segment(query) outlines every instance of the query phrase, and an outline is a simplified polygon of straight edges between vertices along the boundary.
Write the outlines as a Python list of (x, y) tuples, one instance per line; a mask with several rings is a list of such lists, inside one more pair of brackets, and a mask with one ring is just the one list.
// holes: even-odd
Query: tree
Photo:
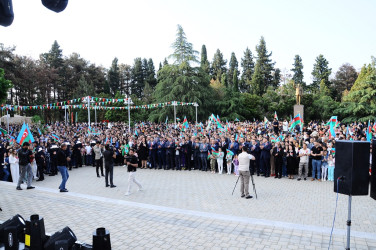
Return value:
[(280, 85), (281, 79), (281, 72), (279, 68), (276, 68), (272, 73), (273, 77), (272, 84), (272, 86), (276, 88), (277, 87)]
[[(228, 76), (229, 82), (228, 84), (232, 87), (234, 87), (234, 72), (236, 72), (236, 78), (238, 78), (239, 71), (238, 70), (238, 62), (234, 52), (232, 52), (229, 64)], [(238, 91), (238, 87), (237, 86), (236, 90), (237, 88), (237, 92)]]
[(206, 46), (204, 45), (202, 45), (201, 52), (201, 59), (200, 66), (204, 72), (205, 71), (208, 75), (210, 72), (210, 64), (208, 60)]
[(132, 67), (129, 65), (121, 64), (119, 65), (120, 83), (120, 91), (119, 91), (121, 95), (129, 96), (132, 77)]
[[(154, 64), (152, 59), (150, 57), (148, 60), (147, 66), (148, 64), (148, 69), (146, 73), (145, 80), (150, 86), (153, 90), (156, 86), (157, 82), (155, 70)], [(146, 86), (145, 87), (146, 89)]]
[(112, 62), (111, 66), (108, 72), (108, 82), (110, 89), (112, 95), (115, 96), (116, 92), (120, 89), (120, 76), (118, 63), (118, 59), (115, 57)]
[(172, 45), (173, 50), (174, 48), (174, 53), (168, 58), (172, 58), (175, 60), (174, 63), (180, 64), (184, 62), (188, 63), (191, 62), (198, 62), (197, 56), (198, 52), (193, 49), (193, 47), (192, 43), (188, 42), (184, 31), (181, 25), (177, 25), (177, 35), (175, 40), (173, 44)]
[(242, 73), (241, 76), (240, 88), (241, 92), (245, 92), (248, 91), (251, 83), (253, 72), (254, 74), (254, 65), (253, 56), (251, 50), (247, 47), (244, 53), (244, 55), (242, 59), (241, 60)]
[(332, 69), (328, 67), (329, 63), (324, 57), (321, 53), (315, 60), (314, 68), (313, 69), (312, 73), (311, 73), (313, 77), (313, 81), (310, 87), (312, 91), (316, 91), (320, 86), (320, 83), (323, 79), (326, 87), (330, 88), (330, 86), (329, 77), (331, 73)]
[[(174, 63), (170, 65), (164, 65), (159, 74), (158, 79), (159, 81), (155, 90), (154, 95), (157, 102), (168, 102), (172, 101), (195, 102), (199, 104), (198, 115), (202, 117), (206, 116), (211, 99), (209, 94), (211, 94), (207, 74), (199, 67), (192, 67), (191, 64), (198, 61), (195, 51), (192, 48), (192, 44), (188, 42), (183, 30), (179, 24), (175, 42), (172, 45), (174, 51), (170, 58), (174, 59)], [(160, 110), (155, 110), (150, 114), (149, 119), (153, 121), (164, 121), (167, 115), (172, 118), (173, 114), (173, 107), (167, 107)], [(194, 119), (195, 115), (195, 111), (194, 108), (187, 106), (179, 106), (177, 109), (178, 114), (185, 115), (189, 119)]]
[(346, 63), (341, 66), (337, 72), (336, 71), (335, 78), (331, 81), (333, 81), (333, 88), (335, 91), (335, 96), (337, 100), (341, 100), (343, 92), (346, 90), (346, 91), (350, 91), (351, 88), (356, 80), (358, 76), (358, 74), (353, 66), (348, 63)]
[(303, 80), (304, 76), (303, 69), (302, 59), (299, 55), (295, 55), (293, 67), (291, 70), (293, 73), (292, 79), (296, 85), (300, 84), (303, 88), (307, 85), (306, 84)]
[(144, 71), (143, 67), (142, 60), (141, 58), (135, 58), (134, 60), (134, 64), (132, 68), (132, 72), (131, 76), (132, 80), (131, 87), (131, 95), (135, 95), (138, 98), (142, 98), (143, 92), (142, 94), (145, 85), (144, 80)]
[[(272, 52), (269, 53), (266, 47), (266, 43), (264, 39), (264, 37), (261, 37), (259, 45), (256, 46), (257, 58), (255, 70), (253, 77), (251, 85), (254, 89), (250, 92), (256, 94), (261, 95), (266, 92), (266, 91), (269, 86), (273, 86), (273, 79), (272, 72), (274, 69), (274, 64), (276, 63), (272, 63), (271, 58)], [(256, 74), (256, 70), (257, 68), (257, 72)]]
[(235, 67), (233, 74), (232, 83), (233, 83), (233, 87), (234, 91), (239, 92), (238, 76), (238, 71)]
[(219, 49), (217, 49), (216, 54), (215, 52), (211, 68), (211, 75), (214, 80), (218, 80), (217, 79), (221, 82), (221, 80), (222, 74), (227, 72), (226, 66), (227, 64), (227, 60), (224, 60), (223, 55)]
[(0, 69), (0, 102), (2, 103), (6, 100), (8, 92), (9, 89), (12, 88), (12, 84), (10, 80), (5, 79), (4, 76), (5, 74), (3, 69), (1, 67)]

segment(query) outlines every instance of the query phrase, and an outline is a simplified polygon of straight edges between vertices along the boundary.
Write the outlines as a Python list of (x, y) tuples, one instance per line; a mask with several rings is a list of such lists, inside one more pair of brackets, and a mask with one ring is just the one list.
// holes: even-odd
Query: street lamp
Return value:
[(196, 126), (197, 124), (197, 107), (200, 106), (196, 103), (194, 103), (193, 106), (195, 107), (196, 115)]
[(130, 134), (131, 127), (130, 112), (130, 104), (134, 104), (133, 103), (130, 97), (128, 95), (127, 99), (128, 107), (128, 131)]
[(176, 101), (172, 101), (172, 105), (174, 108), (174, 123), (176, 127), (176, 110), (177, 102)]

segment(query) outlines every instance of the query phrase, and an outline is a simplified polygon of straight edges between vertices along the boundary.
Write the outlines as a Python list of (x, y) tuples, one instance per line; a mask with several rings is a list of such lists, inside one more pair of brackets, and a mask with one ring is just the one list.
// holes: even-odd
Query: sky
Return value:
[(193, 45), (195, 50), (200, 51), (202, 44), (206, 45), (209, 62), (213, 59), (216, 50), (220, 49), (228, 63), (232, 52), (234, 52), (239, 62), (248, 46), (255, 56), (255, 47), (259, 43), (260, 37), (264, 36), (268, 51), (272, 53), (272, 59), (283, 72), (291, 70), (296, 53), (302, 57), (304, 68), (304, 80), (310, 84), (312, 80), (311, 74), (316, 57), (321, 53), (328, 60), (334, 74), (343, 63), (350, 63), (359, 71), (364, 64), (371, 62), (371, 56), (376, 56), (376, 1), (370, 0), (284, 0), (255, 0), (140, 0), (136, 1), (120, 0), (70, 0), (66, 9), (58, 14), (45, 8), (39, 0), (12, 0), (15, 17), (13, 24), (8, 27), (0, 27), (0, 42), (7, 46), (16, 46), (16, 53), (37, 59), (41, 53), (48, 52), (56, 39), (66, 57), (75, 52), (88, 61), (109, 68), (114, 57), (118, 58), (120, 63), (132, 65), (135, 57), (152, 58), (157, 70), (159, 63), (172, 53), (171, 45), (174, 41), (178, 24), (182, 25), (188, 39)]

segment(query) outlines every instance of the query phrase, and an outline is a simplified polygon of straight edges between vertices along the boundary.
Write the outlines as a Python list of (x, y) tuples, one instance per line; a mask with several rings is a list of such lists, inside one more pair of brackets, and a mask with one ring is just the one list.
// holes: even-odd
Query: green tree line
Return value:
[[(375, 120), (376, 69), (376, 61), (373, 56), (370, 63), (364, 65), (359, 74), (350, 63), (344, 63), (337, 72), (333, 73), (328, 60), (321, 54), (316, 57), (311, 74), (312, 82), (308, 84), (304, 82), (303, 59), (298, 55), (293, 56), (291, 69), (281, 71), (272, 59), (272, 52), (267, 49), (265, 38), (261, 37), (253, 52), (248, 46), (239, 60), (233, 51), (228, 62), (221, 51), (217, 49), (211, 61), (208, 56), (206, 46), (202, 45), (200, 54), (190, 43), (182, 27), (178, 24), (175, 42), (171, 43), (173, 51), (156, 69), (151, 58), (135, 58), (133, 65), (122, 64), (115, 57), (108, 69), (89, 62), (76, 53), (66, 56), (56, 40), (49, 51), (41, 54), (37, 60), (15, 54), (15, 47), (7, 47), (0, 43), (0, 66), (5, 72), (0, 78), (0, 96), (2, 103), (18, 105), (32, 105), (58, 102), (89, 95), (93, 96), (119, 98), (131, 96), (134, 105), (157, 103), (171, 101), (194, 102), (198, 103), (198, 120), (204, 120), (212, 113), (217, 114), (224, 119), (233, 120), (237, 118), (244, 120), (263, 119), (264, 116), (272, 118), (275, 111), (282, 118), (290, 119), (295, 102), (295, 89), (298, 84), (304, 88), (304, 94), (301, 102), (305, 107), (305, 120), (326, 120), (332, 115), (336, 115), (345, 122)], [(165, 121), (167, 115), (172, 121), (173, 107), (158, 109), (144, 109), (132, 110), (132, 119), (137, 120)], [(62, 119), (63, 115), (62, 111), (44, 111), (31, 110), (25, 111), (27, 115), (39, 114), (48, 122)], [(115, 121), (127, 120), (127, 111), (111, 111), (98, 111), (99, 119), (107, 119)], [(195, 120), (195, 108), (191, 106), (178, 106), (177, 117), (186, 116), (190, 120)], [(88, 111), (78, 111), (80, 121), (85, 121)]]

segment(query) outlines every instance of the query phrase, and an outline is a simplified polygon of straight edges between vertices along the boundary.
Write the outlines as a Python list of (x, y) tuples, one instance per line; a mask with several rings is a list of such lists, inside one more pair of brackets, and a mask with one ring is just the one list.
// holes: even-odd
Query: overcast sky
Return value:
[(114, 57), (119, 57), (119, 62), (132, 65), (135, 57), (152, 58), (157, 69), (159, 63), (172, 52), (171, 45), (175, 38), (177, 24), (181, 24), (188, 38), (196, 50), (200, 51), (202, 44), (206, 45), (210, 62), (217, 48), (221, 50), (225, 57), (229, 62), (231, 52), (235, 52), (239, 65), (245, 49), (249, 47), (255, 55), (255, 48), (261, 36), (264, 36), (268, 50), (273, 52), (272, 59), (280, 69), (291, 69), (295, 54), (302, 56), (306, 83), (311, 83), (311, 73), (315, 58), (320, 54), (324, 55), (334, 72), (344, 63), (348, 62), (358, 70), (366, 63), (370, 62), (371, 55), (376, 56), (376, 0), (317, 0), (313, 1), (295, 0), (284, 1), (278, 0), (253, 1), (249, 0), (155, 0), (151, 1), (141, 0), (136, 1), (118, 0), (70, 0), (66, 10), (58, 14), (46, 9), (39, 0), (13, 0), (15, 19), (10, 27), (0, 27), (0, 42), (8, 46), (15, 45), (17, 54), (38, 58), (39, 54), (49, 50), (54, 40), (58, 41), (66, 57), (75, 51), (89, 61), (108, 68)]

